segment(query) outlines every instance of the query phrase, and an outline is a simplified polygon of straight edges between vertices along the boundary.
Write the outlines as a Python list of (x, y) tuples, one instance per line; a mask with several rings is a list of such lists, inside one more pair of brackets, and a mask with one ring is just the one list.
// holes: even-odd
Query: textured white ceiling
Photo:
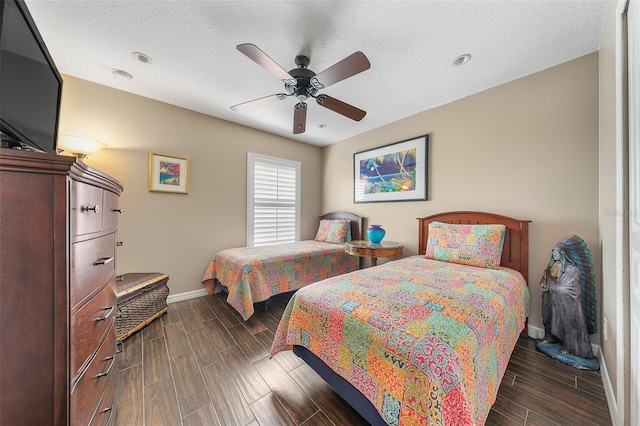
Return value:
[[(522, 77), (598, 50), (607, 0), (349, 1), (277, 1), (25, 0), (60, 72), (91, 81), (315, 145), (328, 145), (414, 114)], [(242, 43), (254, 43), (286, 70), (295, 69), (294, 56), (304, 53), (311, 58), (310, 69), (318, 73), (358, 50), (364, 52), (372, 64), (369, 70), (320, 91), (368, 112), (359, 123), (309, 101), (306, 132), (297, 136), (292, 135), (294, 97), (234, 113), (229, 106), (283, 91), (283, 83), (238, 51), (235, 46)], [(472, 54), (472, 60), (460, 68), (452, 66), (453, 59), (464, 53)], [(153, 64), (143, 64), (132, 56), (131, 52), (143, 52), (153, 59)], [(111, 73), (114, 68), (133, 74), (133, 80), (115, 79)]]

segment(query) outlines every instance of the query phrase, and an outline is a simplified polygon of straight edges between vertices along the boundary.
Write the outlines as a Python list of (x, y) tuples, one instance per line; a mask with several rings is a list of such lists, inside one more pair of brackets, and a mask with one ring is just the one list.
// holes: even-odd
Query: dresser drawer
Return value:
[(102, 225), (104, 205), (103, 200), (103, 190), (98, 187), (76, 181), (72, 181), (71, 188), (71, 235), (74, 236), (101, 231)]
[(71, 279), (70, 283), (71, 293), (71, 309), (84, 300), (98, 288), (104, 285), (115, 273), (115, 235), (114, 233), (101, 237), (79, 242), (72, 244), (71, 255)]
[(93, 418), (99, 403), (110, 383), (117, 374), (115, 351), (116, 350), (115, 333), (115, 328), (113, 324), (106, 338), (98, 351), (97, 355), (92, 361), (74, 388), (72, 389), (70, 406), (71, 416), (71, 425), (89, 425)]
[[(116, 294), (115, 276), (103, 290), (71, 317), (71, 330), (70, 334), (71, 348), (70, 356), (71, 360), (71, 383), (73, 384), (81, 372), (83, 366), (93, 354), (107, 332), (112, 326), (115, 327), (116, 305), (117, 301)], [(115, 346), (115, 338), (113, 343)]]
[(115, 417), (115, 390), (116, 390), (118, 374), (115, 370), (109, 373), (107, 384), (91, 424), (93, 426), (103, 426), (113, 424)]
[(120, 213), (119, 212), (119, 196), (109, 191), (105, 190), (103, 193), (103, 202), (104, 206), (103, 215), (103, 223), (102, 230), (116, 230)]

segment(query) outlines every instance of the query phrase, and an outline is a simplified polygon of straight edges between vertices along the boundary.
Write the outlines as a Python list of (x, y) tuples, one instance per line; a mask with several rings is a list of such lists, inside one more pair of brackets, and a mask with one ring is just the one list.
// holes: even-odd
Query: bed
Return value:
[[(481, 425), (485, 422), (518, 337), (525, 326), (529, 303), (529, 292), (525, 278), (528, 274), (528, 222), (483, 212), (450, 212), (418, 219), (419, 254), (315, 283), (296, 292), (287, 305), (275, 336), (270, 355), (290, 348), (316, 371), (352, 406), (372, 425), (442, 424), (447, 425)], [(465, 244), (479, 248), (479, 252), (472, 252)]]
[(361, 260), (344, 252), (344, 241), (348, 239), (358, 240), (362, 238), (363, 217), (347, 212), (333, 212), (321, 215), (318, 232), (315, 239), (267, 246), (234, 248), (217, 252), (208, 266), (202, 278), (202, 284), (209, 294), (222, 290), (227, 293), (227, 302), (246, 320), (252, 316), (255, 311), (254, 304), (260, 305), (263, 309), (267, 309), (271, 297), (278, 294), (290, 292), (323, 279), (358, 270)]

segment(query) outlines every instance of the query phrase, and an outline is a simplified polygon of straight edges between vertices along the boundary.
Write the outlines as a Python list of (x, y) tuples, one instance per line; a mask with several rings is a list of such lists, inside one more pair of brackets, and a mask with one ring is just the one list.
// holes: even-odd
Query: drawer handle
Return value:
[(123, 213), (123, 209), (114, 209), (111, 211), (117, 212), (121, 214)]
[(108, 307), (106, 307), (102, 310), (106, 310), (109, 309), (109, 311), (104, 317), (100, 317), (96, 318), (96, 321), (103, 321), (107, 319), (113, 314), (115, 307), (115, 305)]
[(122, 241), (118, 241), (117, 243), (116, 241), (116, 246), (120, 247), (123, 246), (123, 242)]
[(108, 375), (113, 367), (113, 366), (115, 362), (115, 356), (111, 356), (104, 358), (104, 361), (111, 360), (111, 363), (109, 367), (106, 372), (100, 373), (95, 377), (99, 377), (97, 378), (103, 377)]
[(114, 256), (110, 256), (112, 257), (108, 257), (102, 258), (95, 262), (94, 265), (105, 265), (109, 263), (114, 260)]
[(92, 207), (86, 206), (82, 206), (81, 209), (84, 213), (85, 210), (87, 212), (92, 211), (96, 213), (97, 214), (99, 214), (100, 210), (100, 209), (99, 205), (95, 205)]
[(107, 407), (101, 412), (104, 413), (109, 413), (108, 416), (106, 424), (112, 424), (111, 418), (113, 415), (115, 411), (112, 410), (112, 407)]

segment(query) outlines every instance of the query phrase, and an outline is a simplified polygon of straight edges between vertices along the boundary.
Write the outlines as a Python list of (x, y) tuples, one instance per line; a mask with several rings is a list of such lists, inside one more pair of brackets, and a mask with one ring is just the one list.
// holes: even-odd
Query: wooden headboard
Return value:
[(332, 213), (327, 213), (318, 217), (322, 220), (323, 219), (331, 220), (336, 219), (350, 220), (351, 232), (352, 240), (361, 240), (363, 236), (364, 218), (360, 216), (347, 212), (330, 212)]
[(505, 224), (506, 230), (501, 260), (501, 265), (513, 269), (520, 271), (526, 280), (529, 281), (528, 270), (528, 230), (529, 220), (519, 220), (491, 213), (468, 211), (452, 211), (419, 218), (419, 237), (418, 244), (419, 254), (424, 255), (426, 251), (429, 224), (434, 221), (455, 224)]

